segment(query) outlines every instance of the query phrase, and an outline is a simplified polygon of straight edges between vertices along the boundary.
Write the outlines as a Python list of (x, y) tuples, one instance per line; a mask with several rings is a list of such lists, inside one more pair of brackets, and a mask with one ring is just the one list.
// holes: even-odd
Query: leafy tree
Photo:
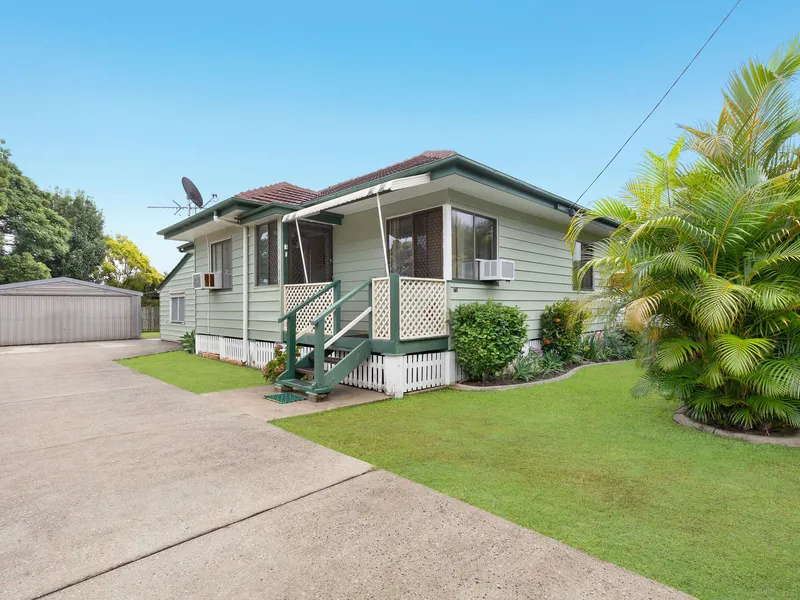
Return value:
[[(14, 262), (17, 267), (27, 265), (22, 270), (15, 268), (16, 277), (30, 268), (40, 274), (44, 272), (41, 268), (34, 267), (32, 263), (39, 263), (46, 269), (45, 263), (64, 255), (69, 249), (68, 241), (70, 236), (69, 223), (51, 208), (48, 194), (39, 189), (33, 181), (22, 174), (21, 170), (10, 160), (11, 153), (6, 147), (0, 145), (0, 218), (0, 255), (29, 255)], [(10, 280), (10, 274), (0, 274), (6, 280)], [(9, 261), (3, 263), (11, 265)]]
[(34, 280), (46, 279), (51, 276), (48, 268), (42, 263), (36, 261), (30, 253), (26, 252), (25, 253), (0, 256), (0, 284), (14, 283), (18, 282)]
[(99, 282), (107, 285), (144, 292), (155, 290), (164, 278), (151, 264), (147, 256), (126, 236), (118, 234), (114, 237), (107, 237), (105, 241), (106, 245), (105, 257), (95, 273), (95, 279)]
[(79, 189), (74, 195), (56, 188), (49, 196), (50, 207), (68, 222), (71, 234), (68, 243), (69, 251), (46, 262), (53, 277), (70, 277), (82, 280), (90, 280), (97, 267), (102, 263), (106, 250), (106, 242), (103, 231), (104, 221), (102, 211), (98, 210), (93, 200)]
[[(767, 63), (751, 60), (732, 75), (724, 92), (723, 112), (715, 123), (683, 128), (687, 138), (680, 138), (665, 158), (648, 152), (639, 177), (628, 183), (619, 198), (605, 198), (575, 216), (566, 238), (574, 245), (586, 225), (600, 217), (611, 217), (621, 224), (608, 240), (595, 245), (596, 256), (585, 265), (578, 276), (595, 267), (608, 285), (591, 302), (612, 315), (622, 308), (629, 326), (647, 335), (641, 361), (646, 374), (634, 391), (640, 395), (652, 389), (682, 403), (692, 418), (722, 426), (768, 430), (776, 426), (800, 427), (800, 155), (797, 144), (800, 131), (800, 106), (790, 87), (800, 68), (800, 36), (776, 51)], [(680, 162), (685, 141), (697, 156), (688, 165)]]

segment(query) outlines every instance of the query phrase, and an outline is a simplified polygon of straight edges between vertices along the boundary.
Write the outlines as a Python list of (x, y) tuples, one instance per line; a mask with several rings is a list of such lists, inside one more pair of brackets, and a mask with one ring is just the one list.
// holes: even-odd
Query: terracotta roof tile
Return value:
[(361, 176), (344, 181), (324, 189), (319, 192), (320, 197), (326, 196), (359, 185), (391, 175), (411, 168), (439, 160), (456, 154), (456, 152), (449, 150), (441, 151), (426, 151), (409, 159), (394, 164)]
[(272, 202), (299, 205), (332, 194), (416, 167), (455, 155), (455, 151), (448, 150), (440, 151), (426, 151), (416, 156), (361, 176), (344, 181), (316, 192), (309, 189), (300, 187), (287, 182), (282, 182), (238, 193), (236, 197), (268, 203)]
[(275, 202), (289, 204), (302, 204), (316, 197), (318, 193), (312, 190), (300, 187), (287, 182), (280, 182), (274, 184), (249, 190), (238, 194), (236, 196), (243, 199), (254, 200), (266, 203)]

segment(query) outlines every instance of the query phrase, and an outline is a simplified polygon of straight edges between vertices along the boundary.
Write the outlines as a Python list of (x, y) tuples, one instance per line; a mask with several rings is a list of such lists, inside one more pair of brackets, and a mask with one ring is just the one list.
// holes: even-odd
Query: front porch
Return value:
[[(283, 323), (287, 355), (286, 370), (275, 383), (317, 396), (324, 396), (338, 384), (352, 378), (351, 374), (364, 366), (373, 376), (375, 370), (382, 370), (382, 382), (369, 382), (382, 387), (384, 392), (397, 396), (420, 387), (413, 385), (424, 382), (423, 387), (451, 383), (454, 376), (452, 353), (448, 353), (447, 284), (443, 279), (403, 277), (396, 275), (367, 279), (345, 294), (341, 295), (341, 282), (284, 285), (283, 289), (285, 313), (279, 320)], [(298, 358), (296, 349), (304, 347), (311, 350), (301, 351)], [(406, 358), (421, 354), (425, 358)], [(346, 322), (342, 314), (349, 314)], [(417, 364), (409, 368), (408, 362)]]

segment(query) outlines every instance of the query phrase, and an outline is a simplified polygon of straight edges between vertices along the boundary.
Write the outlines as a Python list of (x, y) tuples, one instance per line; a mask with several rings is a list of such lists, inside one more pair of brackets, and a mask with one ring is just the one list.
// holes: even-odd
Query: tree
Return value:
[(50, 278), (50, 270), (42, 263), (36, 261), (30, 253), (26, 252), (25, 253), (0, 256), (0, 284), (13, 283), (25, 281), (45, 279)]
[(53, 277), (69, 277), (88, 281), (102, 262), (106, 252), (106, 242), (103, 231), (104, 219), (102, 211), (98, 210), (92, 199), (79, 189), (73, 197), (68, 191), (62, 191), (57, 188), (49, 195), (50, 207), (68, 222), (71, 234), (68, 243), (69, 251), (46, 262)]
[[(730, 77), (717, 123), (684, 128), (687, 138), (680, 138), (665, 158), (648, 152), (639, 176), (627, 184), (619, 198), (605, 198), (575, 216), (566, 239), (574, 245), (589, 222), (601, 217), (616, 219), (621, 224), (608, 240), (595, 245), (595, 256), (576, 275), (580, 277), (591, 268), (599, 270), (606, 286), (590, 302), (614, 315), (621, 308), (630, 327), (647, 334), (640, 360), (646, 375), (634, 390), (638, 395), (654, 390), (682, 403), (693, 419), (734, 428), (769, 430), (776, 426), (800, 427), (800, 174), (800, 156), (797, 145), (800, 128), (800, 106), (790, 87), (800, 68), (800, 36), (776, 51), (767, 63), (751, 60)], [(681, 160), (685, 140), (697, 157), (685, 165)]]
[(105, 241), (106, 245), (105, 256), (101, 264), (96, 271), (95, 276), (96, 281), (111, 286), (146, 292), (155, 290), (160, 284), (164, 277), (151, 265), (147, 256), (126, 236), (118, 234), (114, 237), (107, 237)]
[[(68, 243), (70, 232), (68, 222), (50, 207), (48, 194), (40, 190), (32, 180), (22, 174), (21, 170), (10, 160), (11, 153), (6, 147), (0, 146), (0, 224), (0, 255), (29, 255), (14, 262), (16, 266), (26, 265), (38, 273), (44, 273), (41, 268), (33, 267), (33, 263), (38, 263), (46, 268), (45, 263), (64, 255), (69, 249)], [(0, 277), (9, 281), (10, 273), (1, 273)], [(14, 273), (18, 275), (24, 271), (15, 268)], [(8, 260), (3, 264), (11, 264)]]

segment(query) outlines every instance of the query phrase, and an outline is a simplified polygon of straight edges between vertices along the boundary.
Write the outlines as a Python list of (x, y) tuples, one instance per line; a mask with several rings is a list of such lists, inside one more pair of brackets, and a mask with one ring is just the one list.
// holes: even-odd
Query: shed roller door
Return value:
[(8, 296), (0, 296), (0, 345), (16, 345), (128, 339), (139, 336), (135, 333), (137, 321), (134, 303), (127, 297), (77, 296)]

